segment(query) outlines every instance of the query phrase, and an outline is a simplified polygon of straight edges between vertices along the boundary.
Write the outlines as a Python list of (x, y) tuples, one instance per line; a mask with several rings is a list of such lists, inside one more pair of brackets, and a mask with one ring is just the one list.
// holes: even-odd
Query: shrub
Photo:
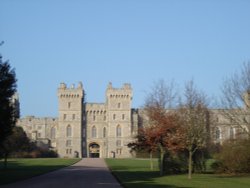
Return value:
[(229, 141), (223, 144), (222, 149), (221, 147), (221, 152), (216, 155), (215, 157), (217, 160), (212, 166), (217, 172), (222, 173), (228, 173), (232, 174), (243, 173), (249, 173), (250, 171), (250, 140), (241, 140), (237, 141)]

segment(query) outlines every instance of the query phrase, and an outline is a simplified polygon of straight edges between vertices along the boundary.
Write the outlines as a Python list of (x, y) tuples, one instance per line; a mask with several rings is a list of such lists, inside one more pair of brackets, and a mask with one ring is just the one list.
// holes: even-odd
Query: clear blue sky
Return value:
[(219, 96), (222, 80), (240, 67), (242, 63), (250, 60), (250, 0), (244, 0), (99, 0), (0, 0), (0, 40), (6, 42), (0, 48), (0, 52), (5, 60), (9, 59), (11, 65), (15, 67), (18, 80), (18, 89), (21, 105), (21, 115), (52, 116), (57, 116), (57, 88), (62, 81), (70, 85), (82, 80), (87, 96), (87, 102), (104, 102), (106, 85), (111, 81), (115, 87), (119, 87), (125, 82), (131, 83), (134, 91), (133, 107), (140, 107), (143, 103), (146, 91), (149, 91), (154, 81), (161, 79), (170, 80), (174, 79), (181, 88), (185, 82), (193, 78), (197, 86), (209, 95)]

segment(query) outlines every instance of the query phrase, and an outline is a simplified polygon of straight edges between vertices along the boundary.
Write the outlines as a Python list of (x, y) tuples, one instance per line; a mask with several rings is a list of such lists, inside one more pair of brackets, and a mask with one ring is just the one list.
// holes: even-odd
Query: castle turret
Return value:
[(109, 138), (109, 142), (108, 140), (109, 145), (108, 147), (111, 152), (116, 154), (116, 157), (123, 156), (129, 156), (129, 148), (128, 150), (127, 145), (131, 140), (131, 115), (132, 93), (132, 89), (130, 84), (124, 84), (122, 88), (113, 88), (112, 84), (110, 82), (109, 84), (106, 91), (106, 101), (108, 116)]
[(65, 83), (61, 83), (58, 89), (59, 116), (58, 127), (59, 127), (58, 144), (58, 153), (60, 157), (82, 157), (82, 129), (83, 121), (82, 119), (83, 115), (83, 111), (84, 93), (82, 83), (79, 84), (77, 88), (73, 85), (68, 89)]

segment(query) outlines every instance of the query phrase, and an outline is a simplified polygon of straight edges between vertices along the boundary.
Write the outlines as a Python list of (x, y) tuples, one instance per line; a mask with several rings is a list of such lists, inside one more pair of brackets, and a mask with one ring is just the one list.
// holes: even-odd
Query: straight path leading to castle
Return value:
[(71, 166), (52, 172), (39, 176), (29, 179), (15, 183), (2, 186), (2, 188), (99, 188), (97, 187), (104, 188), (120, 188), (122, 187), (112, 175), (106, 165), (103, 159), (92, 159), (86, 158)]

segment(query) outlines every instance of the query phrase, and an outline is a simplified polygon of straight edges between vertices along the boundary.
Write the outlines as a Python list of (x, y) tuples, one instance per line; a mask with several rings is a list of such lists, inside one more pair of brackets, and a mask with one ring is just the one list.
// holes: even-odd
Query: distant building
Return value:
[[(121, 158), (127, 158), (133, 156), (126, 144), (133, 140), (137, 133), (139, 127), (145, 125), (147, 121), (147, 117), (143, 109), (132, 109), (131, 106), (133, 94), (132, 89), (130, 84), (125, 84), (120, 88), (114, 88), (109, 82), (106, 92), (106, 99), (105, 103), (86, 103), (84, 96), (86, 95), (81, 82), (76, 86), (67, 87), (65, 83), (61, 83), (58, 89), (59, 114), (58, 118), (38, 118), (31, 116), (19, 119), (16, 125), (23, 127), (29, 138), (36, 142), (40, 147), (48, 147), (57, 151), (60, 157), (93, 157), (110, 158), (114, 157)], [(210, 126), (209, 127), (211, 133), (210, 138), (214, 143), (221, 143), (228, 139), (234, 139), (239, 135), (244, 135), (242, 131), (238, 126), (224, 118), (222, 114), (222, 110), (210, 110), (209, 115)], [(250, 112), (249, 114), (241, 118), (250, 118)], [(247, 132), (250, 128), (246, 126)]]

